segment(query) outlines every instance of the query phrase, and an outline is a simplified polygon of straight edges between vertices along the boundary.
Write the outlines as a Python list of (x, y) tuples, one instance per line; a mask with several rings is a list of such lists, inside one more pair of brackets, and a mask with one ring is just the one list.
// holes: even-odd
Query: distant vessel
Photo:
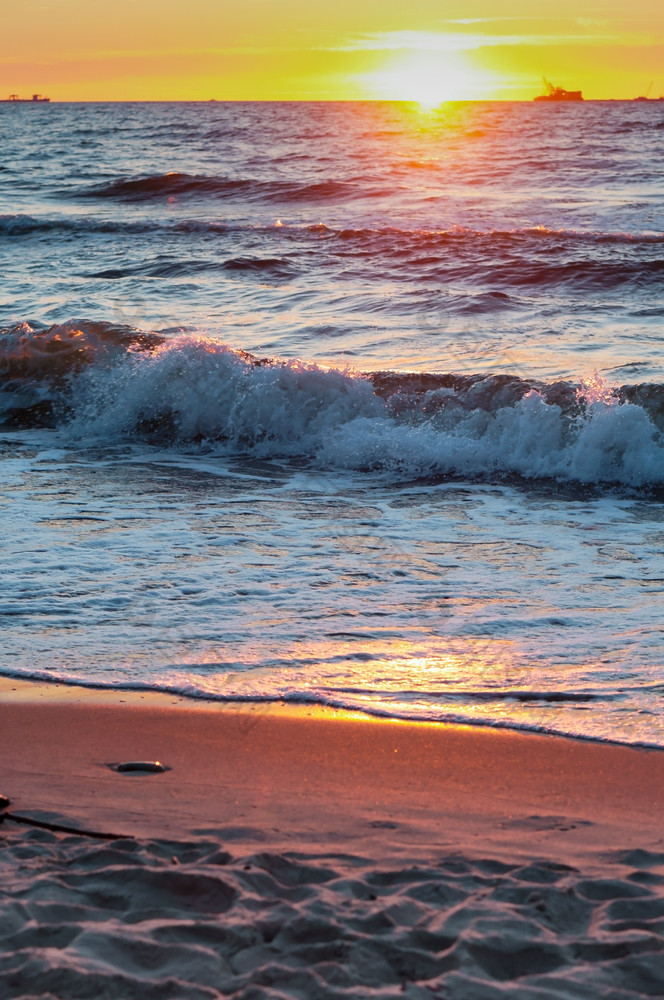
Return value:
[(12, 94), (6, 99), (0, 100), (0, 103), (47, 103), (51, 101), (50, 97), (39, 95), (41, 94), (33, 94), (31, 98), (21, 98), (16, 94)]
[(582, 91), (568, 91), (560, 87), (556, 87), (545, 78), (543, 77), (546, 93), (535, 97), (534, 101), (549, 102), (572, 101), (579, 101), (583, 100)]
[(638, 96), (632, 100), (640, 102), (647, 101), (651, 98), (649, 96), (654, 82), (651, 81), (646, 91), (645, 95)]

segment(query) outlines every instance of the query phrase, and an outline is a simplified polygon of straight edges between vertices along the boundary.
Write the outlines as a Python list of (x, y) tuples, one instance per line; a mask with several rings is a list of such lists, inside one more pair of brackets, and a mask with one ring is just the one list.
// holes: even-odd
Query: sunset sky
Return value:
[(559, 0), (554, 4), (520, 0), (193, 0), (24, 0), (3, 4), (0, 44), (0, 96), (44, 92), (54, 100), (361, 99), (385, 98), (436, 102), (447, 99), (529, 99), (542, 90), (542, 75), (569, 89), (582, 89), (586, 98), (629, 98), (646, 93), (652, 81), (651, 98), (664, 94), (664, 6), (649, 0)]

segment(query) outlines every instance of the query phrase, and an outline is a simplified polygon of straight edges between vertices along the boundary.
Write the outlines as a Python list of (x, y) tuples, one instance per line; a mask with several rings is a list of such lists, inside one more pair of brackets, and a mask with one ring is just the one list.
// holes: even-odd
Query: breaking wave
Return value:
[(146, 333), (118, 324), (73, 321), (41, 330), (25, 323), (0, 333), (0, 413), (7, 427), (53, 426), (78, 443), (144, 442), (171, 447), (203, 447), (227, 454), (249, 454), (262, 458), (296, 459), (324, 468), (382, 471), (406, 479), (454, 476), (494, 479), (507, 477), (655, 488), (664, 484), (664, 386), (656, 383), (613, 387), (596, 375), (579, 383), (530, 381), (513, 375), (412, 374), (394, 371), (367, 373), (325, 368), (304, 361), (258, 358), (203, 335)]

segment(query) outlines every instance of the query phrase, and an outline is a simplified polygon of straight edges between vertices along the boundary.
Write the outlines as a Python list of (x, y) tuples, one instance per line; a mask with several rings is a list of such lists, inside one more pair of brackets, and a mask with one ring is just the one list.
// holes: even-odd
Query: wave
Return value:
[(7, 427), (54, 426), (76, 444), (129, 442), (213, 449), (225, 454), (304, 461), (321, 468), (384, 472), (402, 479), (460, 476), (493, 480), (515, 475), (524, 479), (645, 487), (664, 486), (664, 386), (657, 384), (610, 386), (598, 376), (578, 382), (539, 382), (508, 374), (467, 376), (450, 373), (359, 372), (324, 368), (302, 361), (258, 358), (203, 335), (146, 333), (114, 323), (72, 322), (39, 330), (26, 323), (0, 333), (0, 411)]
[(273, 281), (288, 280), (296, 274), (296, 270), (287, 260), (278, 258), (246, 257), (237, 257), (222, 261), (212, 260), (178, 259), (164, 255), (159, 255), (153, 259), (139, 264), (108, 268), (92, 272), (87, 272), (82, 276), (110, 280), (115, 280), (127, 277), (139, 277), (162, 278), (185, 277), (203, 273), (229, 271), (231, 272), (260, 275)]
[(343, 256), (371, 262), (378, 258), (383, 266), (420, 279), (481, 280), (509, 289), (520, 288), (526, 290), (548, 286), (580, 291), (611, 290), (628, 283), (642, 290), (661, 283), (664, 267), (660, 247), (664, 246), (664, 234), (585, 232), (546, 229), (542, 227), (481, 231), (459, 227), (438, 231), (407, 231), (396, 229), (332, 229), (321, 225), (310, 227), (334, 253), (335, 244), (341, 244)]
[(350, 183), (333, 180), (298, 182), (282, 180), (264, 181), (246, 178), (230, 178), (173, 172), (164, 174), (134, 177), (122, 177), (104, 184), (79, 189), (74, 192), (74, 196), (90, 198), (114, 198), (125, 201), (145, 201), (179, 196), (220, 198), (240, 196), (245, 199), (255, 197), (268, 200), (315, 201), (332, 200), (355, 193), (356, 187)]
[(464, 226), (455, 226), (445, 229), (412, 229), (406, 230), (395, 227), (347, 228), (336, 229), (320, 223), (309, 227), (310, 231), (318, 233), (323, 232), (347, 242), (372, 243), (376, 239), (384, 239), (397, 248), (402, 240), (411, 240), (421, 248), (432, 248), (481, 243), (483, 250), (486, 244), (517, 246), (525, 243), (534, 245), (560, 247), (594, 245), (619, 245), (634, 246), (664, 245), (664, 233), (607, 231), (596, 230), (592, 231), (548, 228), (543, 226), (480, 230)]
[[(124, 220), (103, 219), (98, 217), (62, 216), (36, 216), (20, 215), (0, 215), (0, 238), (19, 238), (35, 234), (40, 235), (45, 233), (86, 235), (95, 234), (133, 234), (152, 233), (161, 228), (167, 229), (176, 227), (160, 227), (151, 220), (130, 221)], [(219, 231), (225, 228), (221, 224), (206, 224), (206, 229)]]
[[(424, 285), (483, 283), (490, 296), (477, 311), (493, 311), (510, 303), (497, 301), (494, 296), (508, 292), (528, 296), (534, 291), (553, 289), (577, 296), (595, 292), (624, 295), (628, 289), (640, 296), (660, 287), (664, 271), (664, 235), (562, 231), (538, 228), (482, 231), (458, 228), (436, 231), (402, 229), (394, 227), (347, 229), (330, 227), (324, 224), (299, 226), (263, 226), (188, 219), (102, 219), (97, 217), (0, 215), (0, 238), (27, 239), (52, 235), (54, 241), (75, 236), (82, 239), (109, 234), (127, 238), (127, 260), (114, 260), (80, 276), (107, 281), (125, 278), (172, 278), (211, 274), (262, 275), (271, 281), (286, 281), (306, 272), (314, 252), (318, 268), (337, 274), (340, 267), (362, 267), (371, 281), (379, 273)], [(463, 295), (458, 306), (448, 293), (445, 308), (464, 314)], [(132, 236), (145, 236), (143, 252), (136, 254)], [(253, 249), (259, 237), (264, 251), (258, 256)], [(161, 253), (167, 240), (173, 253)], [(230, 256), (220, 260), (220, 247)]]
[(391, 226), (350, 228), (330, 226), (324, 223), (298, 225), (278, 224), (265, 225), (190, 218), (168, 219), (161, 218), (139, 219), (105, 218), (95, 215), (51, 215), (0, 214), (0, 237), (18, 237), (35, 233), (57, 232), (68, 233), (179, 233), (184, 235), (235, 234), (247, 233), (267, 238), (271, 235), (280, 241), (311, 237), (319, 244), (339, 244), (348, 252), (380, 251), (383, 257), (394, 258), (419, 253), (435, 255), (440, 252), (469, 250), (476, 257), (487, 253), (543, 250), (561, 252), (573, 249), (580, 252), (606, 247), (624, 247), (627, 252), (634, 254), (653, 247), (664, 246), (664, 233), (591, 231), (526, 227), (509, 230), (481, 230), (460, 226), (443, 229), (407, 229)]

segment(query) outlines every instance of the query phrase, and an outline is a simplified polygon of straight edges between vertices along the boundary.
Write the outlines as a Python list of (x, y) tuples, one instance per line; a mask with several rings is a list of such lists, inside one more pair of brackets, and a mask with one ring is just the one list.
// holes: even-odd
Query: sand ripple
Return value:
[(599, 875), (545, 860), (525, 865), (447, 856), (420, 865), (411, 860), (387, 866), (360, 857), (262, 853), (232, 857), (213, 837), (187, 842), (121, 840), (100, 846), (81, 837), (5, 828), (0, 836), (0, 998), (56, 1000), (150, 1000), (237, 997), (243, 1000), (390, 997), (467, 1000), (636, 998), (661, 996), (664, 989), (664, 855), (632, 850), (608, 859)]

